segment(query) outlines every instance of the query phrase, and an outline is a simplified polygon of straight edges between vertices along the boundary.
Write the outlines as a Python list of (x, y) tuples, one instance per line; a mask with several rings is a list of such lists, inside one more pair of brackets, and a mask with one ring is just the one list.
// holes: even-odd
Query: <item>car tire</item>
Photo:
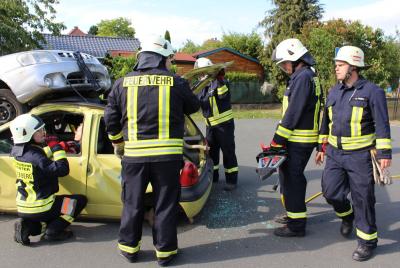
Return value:
[(12, 120), (17, 116), (26, 112), (26, 105), (23, 104), (18, 101), (13, 93), (8, 89), (0, 89), (0, 125), (1, 125), (8, 122)]

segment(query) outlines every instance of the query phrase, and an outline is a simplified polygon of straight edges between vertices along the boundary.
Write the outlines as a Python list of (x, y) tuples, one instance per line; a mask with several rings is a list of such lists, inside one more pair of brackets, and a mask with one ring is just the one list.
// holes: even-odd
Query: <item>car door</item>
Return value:
[[(42, 118), (46, 124), (45, 128), (47, 129), (48, 135), (51, 122), (51, 119), (55, 117), (59, 114), (67, 115), (69, 117), (82, 117), (83, 122), (82, 137), (80, 143), (81, 150), (78, 154), (66, 152), (70, 170), (69, 175), (59, 178), (60, 191), (56, 194), (86, 194), (86, 182), (88, 159), (89, 144), (92, 115), (89, 108), (71, 104), (55, 104), (57, 105), (38, 107), (40, 108), (30, 111)], [(67, 126), (61, 135), (68, 135), (70, 130)], [(64, 122), (68, 125), (71, 122)], [(60, 137), (60, 141), (62, 141), (63, 137)], [(84, 210), (83, 214), (85, 214)]]
[[(67, 158), (69, 163), (70, 171), (69, 175), (59, 178), (59, 184), (60, 188), (58, 194), (86, 194), (86, 182), (88, 155), (90, 134), (90, 128), (92, 116), (89, 110), (81, 108), (77, 105), (63, 105), (58, 104), (54, 105), (46, 105), (37, 107), (30, 112), (46, 120), (44, 122), (49, 122), (49, 118), (60, 112), (72, 115), (82, 115), (84, 124), (81, 143), (81, 154), (73, 154), (67, 153)], [(16, 211), (15, 196), (16, 196), (14, 159), (9, 155), (12, 145), (11, 133), (9, 129), (9, 123), (0, 127), (0, 210), (9, 212)], [(50, 127), (48, 123), (46, 127)]]
[(122, 206), (120, 197), (121, 189), (121, 180), (120, 176), (121, 168), (121, 160), (116, 156), (114, 154), (112, 145), (107, 136), (105, 129), (103, 114), (103, 110), (98, 110), (98, 112), (93, 114), (93, 119), (92, 123), (89, 153), (89, 159), (87, 179), (87, 196), (89, 201), (86, 209), (90, 217), (107, 218), (120, 218)]
[(12, 212), (16, 211), (16, 205), (15, 201), (16, 195), (16, 186), (15, 184), (16, 178), (13, 159), (10, 156), (11, 149), (13, 145), (13, 142), (11, 137), (11, 133), (9, 129), (9, 123), (0, 126), (0, 210), (3, 211)]

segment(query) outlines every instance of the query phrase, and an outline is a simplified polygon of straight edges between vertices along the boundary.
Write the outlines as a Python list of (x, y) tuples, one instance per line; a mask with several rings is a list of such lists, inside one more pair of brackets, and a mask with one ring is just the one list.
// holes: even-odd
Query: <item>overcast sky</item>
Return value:
[[(136, 37), (140, 39), (148, 35), (159, 34), (163, 35), (166, 29), (170, 31), (173, 47), (180, 48), (187, 38), (199, 44), (205, 40), (213, 37), (220, 38), (222, 34), (232, 32), (249, 33), (254, 30), (260, 33), (264, 31), (256, 26), (265, 16), (265, 12), (273, 7), (270, 0), (217, 0), (187, 1), (181, 0), (70, 0), (60, 0), (60, 4), (56, 6), (58, 21), (63, 21), (67, 28), (63, 33), (67, 33), (76, 25), (86, 33), (91, 25), (95, 25), (103, 19), (111, 19), (119, 17), (125, 17), (131, 20), (136, 32)], [(323, 19), (340, 18), (358, 20), (375, 28), (379, 27), (388, 35), (393, 35), (400, 26), (400, 0), (329, 0), (320, 1), (323, 5), (325, 11)]]

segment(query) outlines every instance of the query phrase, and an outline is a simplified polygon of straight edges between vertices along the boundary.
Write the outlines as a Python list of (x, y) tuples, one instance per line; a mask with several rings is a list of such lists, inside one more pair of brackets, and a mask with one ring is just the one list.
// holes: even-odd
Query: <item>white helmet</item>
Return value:
[(198, 58), (195, 63), (194, 66), (195, 69), (205, 67), (212, 66), (213, 64), (211, 60), (207, 58)]
[(138, 53), (138, 54), (142, 52), (154, 52), (159, 54), (165, 57), (169, 57), (170, 55), (174, 55), (174, 50), (172, 46), (169, 41), (164, 38), (160, 36), (153, 36), (149, 38), (144, 40), (141, 45), (141, 49)]
[(285, 61), (289, 61), (294, 62), (300, 59), (304, 54), (308, 52), (308, 50), (303, 45), (300, 40), (292, 38), (293, 39), (287, 39), (279, 43), (275, 50), (274, 51), (272, 56), (272, 60), (276, 62), (276, 64), (279, 64)]
[(336, 61), (343, 61), (353, 66), (360, 67), (366, 67), (364, 61), (364, 55), (363, 51), (359, 48), (354, 46), (342, 46), (338, 51), (334, 59)]
[(14, 143), (15, 144), (19, 144), (26, 143), (30, 141), (34, 133), (41, 129), (45, 126), (44, 122), (37, 116), (29, 114), (24, 114), (15, 118), (10, 124), (10, 128), (12, 135)]

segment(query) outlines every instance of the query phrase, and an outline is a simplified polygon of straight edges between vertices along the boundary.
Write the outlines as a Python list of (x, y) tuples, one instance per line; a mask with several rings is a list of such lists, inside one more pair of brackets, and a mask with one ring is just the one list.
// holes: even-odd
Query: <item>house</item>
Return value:
[(209, 59), (214, 63), (221, 63), (225, 62), (234, 61), (233, 65), (227, 69), (227, 71), (234, 72), (239, 72), (252, 73), (256, 74), (262, 81), (265, 75), (264, 73), (264, 69), (260, 62), (256, 59), (249, 56), (243, 54), (231, 48), (223, 47), (224, 48), (219, 48), (211, 50), (204, 51), (200, 51), (192, 55), (193, 57), (198, 58), (205, 57)]
[(189, 54), (181, 52), (177, 52), (174, 56), (174, 60), (177, 67), (177, 74), (182, 75), (186, 73), (194, 68), (194, 64), (196, 60), (191, 54)]
[(50, 34), (42, 34), (47, 43), (41, 44), (44, 49), (66, 50), (73, 51), (78, 51), (92, 55), (100, 59), (104, 58), (108, 52), (111, 56), (126, 56), (135, 54), (138, 50), (140, 46), (140, 41), (136, 38), (105, 37), (88, 35), (83, 32), (76, 26), (68, 35), (55, 36)]

